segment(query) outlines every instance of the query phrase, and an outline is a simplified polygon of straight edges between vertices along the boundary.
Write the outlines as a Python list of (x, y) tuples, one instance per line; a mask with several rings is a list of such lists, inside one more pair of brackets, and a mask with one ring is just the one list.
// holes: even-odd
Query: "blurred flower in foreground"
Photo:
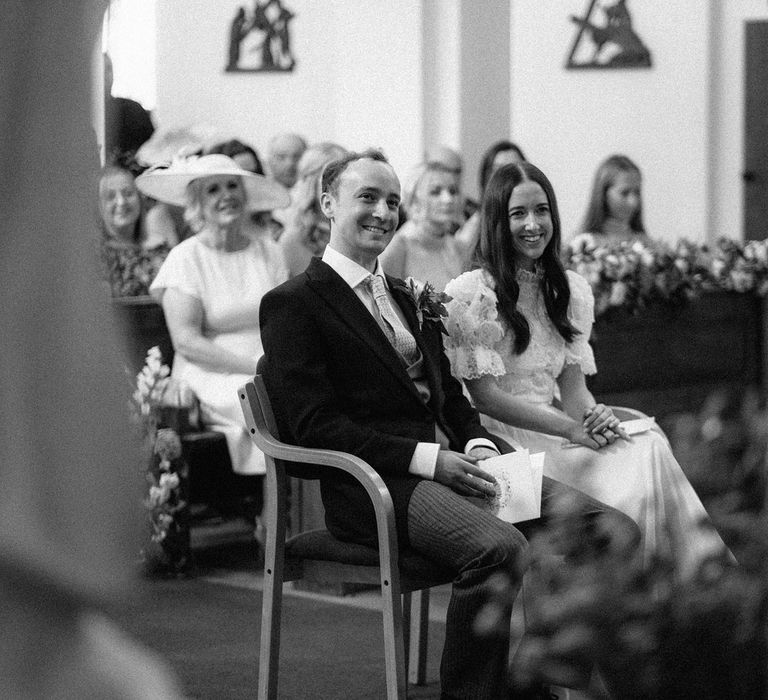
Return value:
[[(675, 451), (706, 504), (715, 525), (739, 564), (725, 552), (704, 559), (693, 575), (682, 575), (672, 556), (659, 556), (645, 567), (635, 555), (631, 538), (613, 537), (611, 547), (585, 557), (555, 556), (554, 551), (576, 552), (568, 546), (582, 537), (565, 509), (553, 530), (530, 541), (534, 563), (524, 586), (526, 632), (511, 665), (512, 679), (522, 687), (542, 681), (570, 687), (585, 687), (594, 668), (599, 673), (612, 697), (618, 700), (768, 698), (768, 534), (767, 483), (768, 414), (755, 393), (738, 400), (717, 393), (706, 402), (698, 415), (681, 416), (669, 431)], [(492, 610), (501, 609), (499, 601), (491, 601), (481, 617), (485, 630), (493, 630)], [(498, 596), (509, 596), (509, 587)]]

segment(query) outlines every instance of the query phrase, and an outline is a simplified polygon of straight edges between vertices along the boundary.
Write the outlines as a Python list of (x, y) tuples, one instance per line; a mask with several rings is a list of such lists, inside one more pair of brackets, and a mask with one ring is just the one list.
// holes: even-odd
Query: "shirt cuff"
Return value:
[(433, 443), (419, 442), (414, 451), (409, 467), (408, 472), (413, 475), (421, 477), (433, 481), (437, 458), (440, 448), (439, 443)]
[(498, 454), (500, 454), (498, 449), (495, 444), (491, 441), (485, 438), (475, 438), (470, 440), (466, 443), (465, 450), (465, 454), (469, 454), (472, 449), (476, 447), (486, 447), (492, 450)]

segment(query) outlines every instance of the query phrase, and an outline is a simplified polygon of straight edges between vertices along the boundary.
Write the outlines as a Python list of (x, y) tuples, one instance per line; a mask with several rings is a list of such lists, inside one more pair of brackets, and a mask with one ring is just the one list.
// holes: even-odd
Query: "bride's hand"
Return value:
[(585, 432), (592, 436), (601, 435), (607, 439), (609, 444), (613, 443), (616, 439), (621, 438), (628, 440), (629, 437), (621, 426), (619, 420), (614, 414), (611, 408), (601, 404), (596, 404), (593, 408), (585, 410), (583, 427)]
[(603, 447), (612, 443), (618, 436), (614, 435), (612, 440), (605, 435), (600, 433), (590, 434), (585, 431), (582, 425), (575, 421), (573, 426), (565, 437), (572, 443), (582, 445), (594, 450), (598, 450)]

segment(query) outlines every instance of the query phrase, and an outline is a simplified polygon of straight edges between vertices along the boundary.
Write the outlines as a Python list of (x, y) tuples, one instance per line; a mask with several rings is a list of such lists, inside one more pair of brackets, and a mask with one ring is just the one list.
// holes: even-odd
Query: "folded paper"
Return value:
[(544, 456), (543, 452), (531, 454), (525, 449), (501, 455), (481, 461), (478, 466), (496, 478), (496, 497), (484, 499), (480, 502), (481, 507), (488, 509), (501, 519), (511, 523), (520, 522), (540, 517)]

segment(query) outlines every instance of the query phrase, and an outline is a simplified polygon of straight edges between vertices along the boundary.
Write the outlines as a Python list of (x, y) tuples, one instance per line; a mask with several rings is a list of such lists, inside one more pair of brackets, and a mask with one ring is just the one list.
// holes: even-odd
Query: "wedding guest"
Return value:
[(547, 176), (528, 162), (505, 165), (492, 176), (484, 198), (478, 256), (480, 266), (447, 284), (446, 291), (450, 296), (446, 346), (454, 374), (463, 380), (488, 430), (517, 446), (546, 452), (545, 474), (570, 485), (630, 515), (643, 530), (645, 559), (656, 553), (672, 553), (684, 572), (691, 572), (704, 557), (725, 549), (716, 531), (698, 527), (708, 515), (661, 433), (651, 430), (629, 437), (610, 407), (596, 401), (587, 388), (584, 376), (597, 372), (589, 341), (593, 320), (593, 295), (588, 282), (572, 271), (565, 271), (560, 260), (561, 227), (555, 194)]
[(516, 144), (508, 140), (500, 140), (490, 145), (483, 155), (479, 169), (479, 188), (481, 199), (486, 186), (494, 172), (502, 166), (511, 163), (527, 161), (521, 148)]
[[(496, 170), (506, 164), (527, 161), (520, 147), (508, 140), (500, 140), (490, 146), (483, 155), (479, 169), (479, 185), (480, 199), (482, 200), (486, 186), (491, 177)], [(466, 222), (463, 227), (465, 237), (478, 241), (480, 225), (480, 212), (476, 211)]]
[(600, 164), (595, 174), (590, 198), (581, 231), (600, 235), (610, 242), (634, 241), (638, 236), (644, 237), (646, 233), (642, 215), (642, 198), (641, 194), (642, 178), (639, 167), (626, 156), (617, 154), (609, 157)]
[(125, 97), (116, 97), (112, 95), (113, 77), (113, 66), (109, 54), (103, 54), (105, 141), (105, 153), (108, 160), (116, 156), (133, 156), (143, 144), (151, 138), (154, 132), (154, 127), (150, 115), (139, 102)]
[(237, 139), (232, 139), (214, 144), (207, 152), (211, 154), (217, 153), (225, 155), (231, 158), (242, 168), (251, 172), (261, 175), (265, 174), (261, 161), (255, 149), (251, 146)]
[[(454, 571), (440, 674), (442, 698), (509, 698), (508, 677), (510, 607), (527, 562), (527, 536), (545, 522), (560, 495), (572, 498), (578, 514), (574, 526), (584, 522), (585, 536), (578, 544), (579, 551), (597, 546), (587, 524), (596, 525), (610, 512), (617, 524), (632, 526), (630, 520), (584, 495), (546, 478), (543, 483), (542, 518), (513, 525), (474, 505), (465, 496), (495, 495), (494, 480), (476, 461), (508, 450), (508, 445), (489, 436), (453, 376), (443, 353), (440, 324), (418, 321), (412, 298), (384, 270), (379, 258), (396, 232), (401, 183), (381, 151), (369, 150), (330, 162), (323, 170), (321, 204), (331, 226), (331, 237), (322, 259), (314, 258), (306, 271), (265, 295), (260, 310), (266, 359), (263, 376), (281, 422), (280, 433), (295, 444), (350, 452), (367, 461), (383, 480), (393, 501), (399, 543)], [(362, 486), (333, 469), (320, 480), (328, 530), (342, 540), (376, 545), (376, 523), (370, 501)], [(507, 620), (496, 636), (480, 636), (475, 625), (491, 591), (508, 576), (511, 581), (509, 607), (498, 613)]]
[(137, 178), (138, 188), (159, 201), (185, 206), (185, 217), (195, 234), (171, 250), (149, 289), (162, 305), (174, 349), (172, 376), (190, 388), (199, 398), (201, 417), (206, 426), (225, 434), (234, 473), (260, 476), (265, 473), (264, 455), (257, 450), (246, 431), (237, 396), (237, 389), (256, 374), (256, 362), (263, 352), (258, 317), (260, 301), (265, 293), (288, 277), (280, 248), (267, 231), (257, 231), (248, 215), (249, 209), (267, 211), (287, 204), (288, 195), (283, 187), (267, 178), (242, 169), (228, 156), (213, 154), (172, 164), (169, 168), (148, 171)]
[(111, 246), (138, 247), (145, 243), (144, 216), (143, 203), (132, 173), (126, 168), (119, 165), (107, 165), (102, 169), (98, 181), (98, 197), (101, 231), (104, 243)]
[[(462, 178), (464, 167), (463, 160), (460, 154), (456, 150), (441, 144), (430, 146), (425, 152), (424, 163), (437, 163), (442, 165), (448, 170), (456, 175), (458, 179), (459, 190), (463, 193), (463, 187)], [(479, 203), (472, 199), (462, 194), (462, 198), (461, 209), (464, 221), (468, 219), (479, 209)]]
[(167, 253), (168, 245), (165, 241), (152, 240), (146, 233), (143, 197), (138, 190), (132, 173), (124, 165), (106, 165), (100, 173), (97, 187), (99, 216), (98, 247), (102, 276), (113, 296), (118, 297), (146, 294), (148, 285), (162, 262), (163, 256)]
[(468, 269), (476, 241), (474, 235), (476, 228), (457, 230), (459, 223), (462, 219), (458, 175), (438, 163), (422, 163), (414, 168), (404, 181), (402, 203), (408, 215), (408, 221), (399, 229), (389, 245), (380, 257), (389, 274), (404, 279), (410, 276), (422, 282), (429, 282), (440, 292), (451, 279)]
[[(312, 258), (322, 256), (330, 234), (329, 222), (322, 212), (319, 199), (321, 172), (326, 163), (346, 155), (347, 151), (341, 146), (332, 142), (319, 142), (308, 147), (300, 158), (297, 169), (297, 179), (291, 191), (291, 203), (287, 208), (274, 214), (282, 223), (283, 228), (281, 236), (285, 245), (286, 262), (291, 276), (304, 271)], [(293, 245), (287, 245), (289, 241), (293, 241)]]
[(267, 149), (267, 163), (270, 176), (288, 189), (292, 188), (297, 178), (297, 168), (299, 160), (307, 147), (306, 141), (300, 135), (293, 133), (281, 133), (276, 135), (269, 141)]
[[(260, 175), (266, 175), (257, 153), (254, 148), (237, 139), (232, 139), (214, 145), (208, 150), (208, 154), (219, 153), (225, 155), (233, 159), (241, 168)], [(273, 211), (260, 212), (252, 211), (251, 216), (257, 228), (267, 228), (271, 231), (273, 238), (277, 239), (282, 231), (282, 224), (273, 215)]]
[[(177, 159), (199, 156), (203, 154), (208, 144), (219, 140), (214, 138), (215, 130), (208, 126), (201, 124), (188, 127), (158, 128), (150, 140), (143, 144), (136, 155), (136, 161), (145, 168), (166, 167)], [(145, 225), (148, 238), (153, 241), (163, 241), (171, 247), (193, 234), (184, 218), (184, 207), (149, 199)]]

